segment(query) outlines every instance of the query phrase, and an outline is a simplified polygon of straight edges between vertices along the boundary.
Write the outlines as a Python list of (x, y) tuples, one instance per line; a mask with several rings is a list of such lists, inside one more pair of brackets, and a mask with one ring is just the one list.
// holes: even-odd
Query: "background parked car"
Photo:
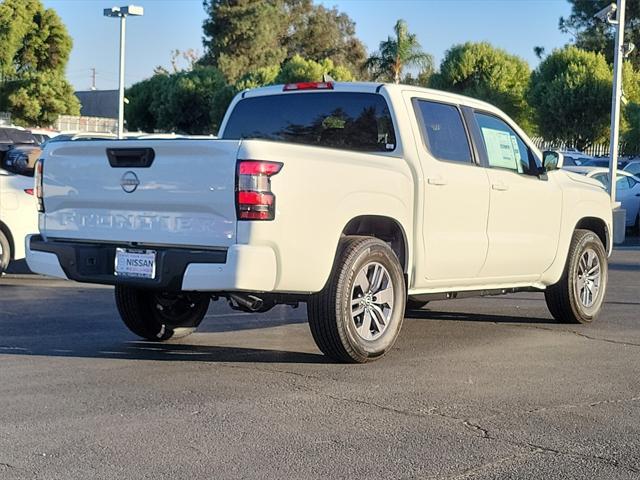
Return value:
[(11, 260), (18, 260), (24, 258), (25, 254), (24, 240), (27, 235), (36, 233), (38, 229), (37, 214), (37, 207), (33, 189), (34, 185), (33, 178), (24, 175), (20, 175), (0, 168), (0, 274), (5, 271)]
[(636, 176), (640, 176), (640, 159), (636, 158), (634, 159), (629, 161), (629, 163), (624, 167), (624, 171)]
[[(617, 175), (616, 188), (616, 199), (621, 202), (622, 206), (626, 211), (626, 226), (634, 228), (634, 233), (640, 234), (640, 177), (635, 176), (625, 170), (620, 170)], [(569, 167), (567, 170), (585, 175), (599, 181), (605, 189), (609, 190), (610, 177), (608, 169), (593, 167), (583, 167)]]
[(585, 154), (581, 152), (574, 150), (569, 151), (565, 151), (561, 152), (564, 158), (564, 166), (580, 166), (584, 164), (588, 161), (594, 160), (594, 157)]
[[(602, 157), (598, 158), (594, 158), (586, 161), (579, 166), (606, 168), (607, 169), (609, 168), (610, 160), (608, 157)], [(622, 169), (626, 166), (628, 162), (626, 160), (622, 160), (618, 159), (618, 169)]]
[(0, 127), (0, 168), (16, 173), (20, 167), (16, 163), (18, 159), (23, 157), (24, 153), (19, 153), (19, 149), (25, 148), (30, 149), (38, 146), (38, 142), (31, 132), (23, 129), (12, 127)]

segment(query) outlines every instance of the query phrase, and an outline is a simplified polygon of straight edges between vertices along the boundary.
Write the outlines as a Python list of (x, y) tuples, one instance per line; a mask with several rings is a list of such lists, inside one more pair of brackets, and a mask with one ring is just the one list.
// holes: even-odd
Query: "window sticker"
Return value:
[(513, 170), (519, 170), (519, 163), (520, 154), (514, 137), (507, 132), (488, 128), (482, 126), (482, 131), (486, 146), (490, 165), (494, 167), (506, 168)]
[(517, 138), (515, 135), (510, 135), (513, 150), (515, 157), (518, 162), (522, 161), (521, 160), (520, 150), (518, 145)]

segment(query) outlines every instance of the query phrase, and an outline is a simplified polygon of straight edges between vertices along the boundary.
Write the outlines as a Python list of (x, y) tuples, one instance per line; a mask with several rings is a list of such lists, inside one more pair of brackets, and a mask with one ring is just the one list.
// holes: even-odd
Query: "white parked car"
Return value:
[(0, 275), (6, 270), (11, 260), (19, 260), (25, 258), (25, 237), (38, 232), (38, 217), (34, 192), (34, 178), (16, 174), (0, 168)]
[(274, 86), (243, 92), (232, 101), (221, 126), (218, 139), (136, 140), (50, 143), (36, 169), (41, 233), (28, 239), (28, 264), (35, 272), (80, 281), (115, 285), (115, 301), (123, 321), (136, 334), (157, 342), (191, 333), (204, 318), (211, 298), (228, 300), (235, 309), (262, 313), (275, 305), (306, 302), (311, 332), (320, 350), (339, 361), (363, 362), (379, 358), (391, 348), (399, 333), (408, 299), (415, 305), (435, 299), (525, 291), (543, 292), (552, 315), (561, 322), (592, 322), (602, 307), (607, 281), (607, 257), (611, 250), (612, 215), (608, 196), (597, 181), (562, 171), (562, 155), (549, 152), (544, 169), (540, 152), (518, 126), (500, 110), (484, 102), (448, 93), (402, 85), (321, 82)]
[(632, 159), (634, 160), (630, 160), (624, 168), (624, 171), (636, 176), (640, 176), (640, 159)]
[[(626, 227), (633, 227), (636, 231), (640, 232), (640, 178), (625, 170), (618, 170), (616, 184), (616, 200), (621, 202), (622, 206), (626, 211)], [(582, 174), (599, 181), (607, 191), (609, 191), (610, 181), (609, 169), (594, 167), (573, 167), (567, 169), (574, 172)]]

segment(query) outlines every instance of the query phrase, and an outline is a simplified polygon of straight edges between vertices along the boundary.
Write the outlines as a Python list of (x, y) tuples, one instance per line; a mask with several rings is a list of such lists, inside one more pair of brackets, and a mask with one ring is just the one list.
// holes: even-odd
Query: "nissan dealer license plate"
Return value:
[(152, 250), (139, 250), (120, 248), (116, 248), (115, 263), (114, 272), (116, 276), (153, 279), (155, 278), (156, 264), (156, 252)]

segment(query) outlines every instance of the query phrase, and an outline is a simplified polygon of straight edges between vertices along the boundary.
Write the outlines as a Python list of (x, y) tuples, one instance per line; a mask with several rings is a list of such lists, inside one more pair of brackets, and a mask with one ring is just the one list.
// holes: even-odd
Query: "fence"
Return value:
[[(558, 150), (565, 151), (574, 150), (573, 146), (563, 142), (554, 142), (545, 140), (540, 137), (535, 137), (531, 139), (540, 150)], [(583, 153), (592, 156), (609, 156), (609, 142), (604, 143), (594, 144), (583, 150)], [(631, 151), (624, 142), (620, 142), (619, 151), (620, 156), (637, 156), (640, 152)]]
[(77, 116), (60, 115), (54, 124), (54, 128), (60, 131), (86, 132), (99, 133), (117, 133), (117, 119), (99, 117)]
[(0, 112), (0, 125), (11, 125), (11, 114), (7, 112)]

